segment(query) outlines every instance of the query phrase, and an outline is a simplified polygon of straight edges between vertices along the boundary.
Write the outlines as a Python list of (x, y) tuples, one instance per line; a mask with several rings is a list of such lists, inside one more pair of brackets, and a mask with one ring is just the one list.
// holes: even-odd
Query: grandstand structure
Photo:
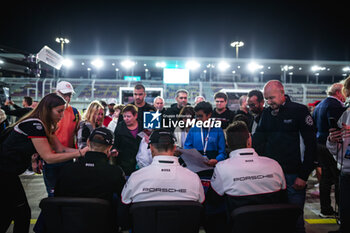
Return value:
[[(91, 101), (96, 99), (101, 100), (105, 100), (109, 98), (115, 98), (120, 102), (120, 89), (124, 87), (133, 87), (137, 82), (126, 81), (122, 80), (98, 79), (65, 79), (19, 78), (0, 78), (0, 81), (7, 83), (10, 87), (11, 96), (14, 101), (20, 103), (24, 96), (30, 96), (36, 100), (40, 100), (44, 95), (54, 91), (57, 83), (62, 80), (71, 82), (74, 87), (76, 93), (72, 98), (71, 103), (75, 106), (81, 109), (86, 108)], [(262, 90), (264, 83), (256, 82), (217, 82), (219, 81), (205, 82), (195, 81), (185, 85), (162, 84), (158, 81), (146, 80), (141, 83), (147, 88), (162, 88), (163, 92), (163, 97), (167, 106), (175, 102), (175, 92), (179, 89), (186, 89), (189, 93), (189, 102), (193, 103), (196, 96), (200, 95), (204, 96), (207, 100), (213, 103), (214, 101), (213, 97), (215, 93), (222, 90), (226, 92), (243, 90), (239, 93), (245, 94), (248, 90), (257, 89)], [(287, 83), (285, 86), (285, 91), (294, 101), (305, 104), (312, 102), (316, 100), (321, 100), (326, 97), (326, 90), (329, 85), (303, 84), (293, 84)], [(229, 102), (229, 108), (235, 109), (234, 103)], [(148, 98), (148, 103), (152, 100)]]
[[(60, 71), (55, 69), (40, 61), (36, 61), (41, 70), (35, 78), (24, 75), (15, 75), (2, 77), (1, 69), (6, 71), (7, 61), (19, 55), (6, 53), (6, 58), (0, 66), (0, 80), (9, 86), (12, 99), (16, 102), (21, 100), (23, 96), (30, 96), (39, 101), (46, 94), (55, 90), (56, 84), (62, 80), (71, 82), (76, 92), (72, 99), (72, 104), (83, 110), (92, 100), (114, 98), (121, 102), (120, 89), (134, 86), (137, 82), (141, 82), (147, 89), (162, 89), (162, 93), (166, 106), (175, 102), (175, 92), (179, 89), (186, 89), (189, 93), (189, 102), (193, 103), (196, 96), (201, 95), (213, 103), (213, 97), (216, 92), (223, 91), (230, 93), (234, 93), (233, 98), (237, 98), (248, 91), (254, 89), (262, 89), (266, 81), (273, 79), (280, 80), (285, 86), (286, 92), (294, 101), (305, 104), (326, 98), (326, 89), (330, 84), (346, 78), (350, 74), (349, 61), (323, 61), (263, 59), (203, 58), (136, 56), (102, 56), (98, 57), (86, 55), (67, 55)], [(164, 72), (166, 68), (188, 70), (189, 78), (188, 83), (174, 84), (164, 83)], [(234, 99), (229, 99), (229, 107), (234, 110), (235, 106)], [(151, 102), (155, 96), (149, 96), (146, 101)], [(0, 52), (0, 61), (4, 56)]]

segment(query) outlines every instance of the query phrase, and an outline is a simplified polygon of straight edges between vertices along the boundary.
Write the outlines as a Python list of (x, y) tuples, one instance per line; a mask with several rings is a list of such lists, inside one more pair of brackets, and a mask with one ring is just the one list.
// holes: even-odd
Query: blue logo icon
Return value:
[(144, 128), (147, 129), (157, 129), (161, 128), (161, 114), (157, 109), (157, 112), (144, 112)]

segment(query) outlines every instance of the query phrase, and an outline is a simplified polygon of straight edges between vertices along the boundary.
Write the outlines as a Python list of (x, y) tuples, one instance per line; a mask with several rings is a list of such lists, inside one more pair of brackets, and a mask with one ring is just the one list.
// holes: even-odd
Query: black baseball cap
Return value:
[[(90, 142), (94, 142), (106, 145), (113, 145), (114, 141), (114, 136), (111, 130), (108, 129), (103, 127), (100, 127), (93, 130), (89, 137)], [(100, 138), (102, 137), (96, 137), (96, 135), (98, 135), (102, 136), (103, 139)]]
[(175, 136), (174, 135), (170, 130), (164, 129), (155, 129), (151, 134), (149, 138), (149, 144), (156, 143), (165, 143), (174, 144), (176, 140)]

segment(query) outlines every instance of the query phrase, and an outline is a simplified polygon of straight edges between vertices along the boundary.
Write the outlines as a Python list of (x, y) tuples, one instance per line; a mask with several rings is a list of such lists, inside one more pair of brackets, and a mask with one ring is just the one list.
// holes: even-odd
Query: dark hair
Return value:
[(31, 106), (33, 101), (31, 97), (30, 96), (27, 96), (23, 97), (23, 98), (29, 107), (30, 106)]
[(249, 98), (253, 96), (256, 96), (257, 97), (257, 101), (260, 102), (264, 101), (263, 93), (259, 90), (251, 90), (250, 92), (249, 90), (248, 97)]
[(226, 102), (228, 98), (228, 97), (226, 93), (222, 92), (217, 92), (216, 94), (215, 92), (214, 99), (219, 98), (223, 98)]
[[(110, 145), (103, 144), (98, 142), (92, 141), (90, 141), (90, 146), (93, 151), (103, 152), (104, 150), (110, 146)], [(95, 139), (102, 141), (104, 140), (104, 137), (101, 135), (95, 135), (94, 138)]]
[(249, 120), (247, 116), (243, 114), (238, 114), (234, 116), (233, 121), (240, 121), (244, 122), (248, 127), (249, 121)]
[(139, 90), (142, 89), (143, 89), (144, 92), (145, 90), (145, 89), (144, 85), (140, 84), (136, 84), (134, 88), (135, 89)]
[(246, 148), (247, 141), (250, 135), (249, 136), (249, 131), (247, 126), (245, 122), (241, 121), (235, 121), (231, 124), (230, 124), (226, 130), (226, 138), (229, 149), (232, 151), (237, 149)]
[(129, 111), (130, 112), (135, 116), (137, 113), (138, 115), (138, 110), (137, 106), (136, 106), (132, 104), (128, 104), (123, 108), (122, 113), (123, 115), (124, 113)]
[(183, 116), (186, 115), (191, 115), (191, 119), (193, 119), (195, 115), (195, 112), (193, 107), (191, 106), (184, 106), (180, 111), (179, 115)]
[(203, 101), (201, 102), (200, 102), (194, 107), (194, 111), (197, 112), (201, 110), (203, 110), (204, 113), (208, 115), (212, 113), (213, 111), (212, 106), (209, 102)]

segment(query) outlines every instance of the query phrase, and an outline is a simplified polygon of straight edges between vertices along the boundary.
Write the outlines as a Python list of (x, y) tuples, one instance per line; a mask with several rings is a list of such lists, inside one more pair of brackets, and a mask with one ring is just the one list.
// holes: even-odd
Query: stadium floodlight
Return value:
[(166, 63), (163, 61), (161, 62), (156, 62), (156, 67), (161, 68), (165, 68), (166, 67)]
[(230, 66), (227, 62), (223, 61), (222, 61), (218, 64), (218, 68), (220, 71), (224, 71), (230, 67)]
[(90, 63), (94, 66), (94, 67), (98, 69), (102, 67), (103, 67), (104, 63), (101, 59), (98, 58), (94, 60)]
[(255, 71), (263, 68), (265, 66), (255, 63), (257, 62), (252, 62), (247, 65), (247, 69), (251, 72), (255, 72)]
[(231, 43), (230, 46), (236, 48), (236, 59), (238, 59), (238, 57), (239, 47), (243, 47), (244, 46), (244, 42), (240, 41), (235, 41)]
[[(342, 70), (345, 72), (349, 72), (350, 71), (350, 67), (348, 65), (346, 68), (345, 66)], [(1, 63), (1, 62), (0, 61), (0, 63)]]
[(326, 69), (325, 67), (317, 66), (319, 65), (315, 65), (311, 67), (311, 69), (313, 72), (322, 71)]
[(71, 59), (64, 59), (62, 65), (66, 67), (67, 68), (68, 68), (72, 67), (74, 63), (73, 62)]
[(4, 64), (4, 61), (2, 60), (0, 60), (0, 64)]
[(137, 64), (133, 61), (129, 60), (125, 60), (121, 62), (121, 64), (124, 68), (128, 69), (133, 67)]
[(60, 43), (61, 47), (61, 55), (63, 55), (64, 49), (64, 44), (66, 44), (70, 43), (70, 40), (69, 39), (60, 37), (60, 38), (58, 37), (54, 40), (58, 43)]
[(191, 70), (195, 70), (199, 68), (200, 67), (200, 63), (199, 63), (196, 61), (188, 61), (185, 66), (187, 66), (185, 67)]

